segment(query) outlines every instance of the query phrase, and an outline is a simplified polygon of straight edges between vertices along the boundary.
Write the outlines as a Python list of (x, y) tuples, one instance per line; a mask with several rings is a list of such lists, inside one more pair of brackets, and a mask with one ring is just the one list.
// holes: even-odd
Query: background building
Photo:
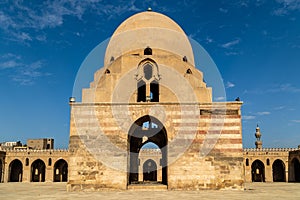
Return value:
[(27, 147), (30, 149), (38, 149), (36, 150), (45, 149), (54, 149), (54, 139), (48, 138), (42, 138), (40, 139), (28, 139), (27, 142)]

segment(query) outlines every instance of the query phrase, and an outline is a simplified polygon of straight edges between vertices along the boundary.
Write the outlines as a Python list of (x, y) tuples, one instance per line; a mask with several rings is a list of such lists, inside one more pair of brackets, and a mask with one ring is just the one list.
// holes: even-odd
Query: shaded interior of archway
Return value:
[(256, 160), (252, 163), (251, 168), (252, 178), (252, 182), (265, 182), (265, 167), (263, 162), (259, 160)]
[(9, 170), (10, 171), (9, 178), (9, 182), (22, 182), (23, 170), (23, 166), (21, 161), (17, 159), (15, 160), (14, 160), (10, 163)]
[(278, 160), (275, 160), (272, 166), (273, 176), (273, 182), (285, 182), (285, 166), (282, 160), (276, 159)]
[(140, 150), (144, 144), (151, 142), (158, 146), (162, 153), (161, 165), (162, 167), (162, 184), (167, 185), (167, 133), (162, 123), (154, 117), (147, 115), (137, 120), (131, 127), (128, 134), (128, 149), (129, 153), (128, 166), (129, 173), (128, 174), (128, 184), (138, 183), (138, 175), (139, 161), (138, 157)]
[(31, 166), (31, 181), (34, 182), (44, 182), (45, 180), (45, 168), (46, 170), (45, 164), (42, 160), (38, 159), (34, 161)]
[(68, 165), (66, 161), (62, 159), (58, 160), (54, 165), (54, 179), (53, 177), (54, 182), (67, 182), (68, 178)]
[(296, 182), (300, 182), (300, 164), (298, 159), (296, 158), (295, 157), (292, 161), (292, 165), (294, 174), (294, 181)]
[(2, 178), (3, 168), (3, 164), (1, 158), (0, 161), (0, 183), (2, 183)]
[(145, 161), (143, 165), (143, 181), (157, 181), (157, 166), (154, 160), (150, 159), (149, 159)]

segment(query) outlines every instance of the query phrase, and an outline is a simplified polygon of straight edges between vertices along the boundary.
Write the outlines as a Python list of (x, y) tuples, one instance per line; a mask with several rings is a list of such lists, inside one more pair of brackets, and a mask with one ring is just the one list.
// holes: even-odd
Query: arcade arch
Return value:
[(252, 182), (265, 182), (265, 167), (263, 162), (259, 160), (255, 160), (252, 164), (251, 166)]
[(278, 159), (274, 161), (272, 167), (273, 178), (273, 182), (285, 182), (286, 178), (285, 177), (285, 165), (283, 161), (279, 159)]
[(23, 170), (23, 165), (21, 161), (17, 159), (16, 159), (12, 161), (9, 166), (9, 182), (22, 182)]
[(294, 176), (294, 181), (296, 182), (300, 182), (300, 163), (298, 159), (296, 158), (294, 158), (291, 163), (293, 165), (291, 166), (293, 170), (292, 169)]
[(53, 181), (56, 182), (67, 182), (68, 180), (68, 163), (63, 159), (59, 159), (61, 160), (56, 161), (54, 165), (54, 170)]
[(46, 167), (44, 161), (40, 160), (42, 159), (38, 159), (34, 161), (31, 166), (31, 182), (44, 182), (45, 180)]

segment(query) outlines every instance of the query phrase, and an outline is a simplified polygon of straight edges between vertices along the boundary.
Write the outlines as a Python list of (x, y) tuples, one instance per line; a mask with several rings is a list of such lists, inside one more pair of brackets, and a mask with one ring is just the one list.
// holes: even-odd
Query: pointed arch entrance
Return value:
[[(139, 153), (143, 145), (147, 143), (151, 142), (157, 145), (161, 151), (162, 157), (160, 164), (162, 168), (161, 172), (162, 174), (162, 184), (167, 185), (167, 142), (167, 134), (166, 130), (163, 125), (159, 120), (151, 116), (147, 115), (142, 117), (135, 121), (135, 122), (131, 127), (128, 134), (128, 150), (129, 154), (128, 159), (128, 184), (138, 183), (138, 179), (139, 173), (138, 173), (139, 165), (144, 164), (139, 162)], [(157, 170), (157, 164), (156, 166), (156, 172)], [(150, 169), (149, 174), (152, 169), (147, 168)], [(153, 178), (154, 176), (153, 172), (152, 174)]]
[(38, 159), (34, 161), (31, 166), (31, 182), (44, 182), (45, 180), (45, 168), (46, 170), (45, 164), (42, 160)]
[(296, 158), (295, 157), (292, 161), (292, 165), (294, 176), (294, 181), (296, 182), (300, 182), (300, 163), (298, 159)]
[(23, 165), (21, 161), (17, 159), (16, 159), (12, 161), (9, 166), (9, 182), (22, 182), (23, 170)]
[(144, 162), (143, 167), (143, 181), (157, 181), (157, 166), (154, 160), (150, 159), (148, 159), (148, 160)]
[(283, 161), (279, 159), (278, 159), (276, 160), (275, 160), (272, 166), (273, 176), (273, 182), (285, 182), (285, 165)]
[(67, 182), (68, 178), (68, 165), (66, 161), (62, 159), (58, 160), (54, 165), (54, 179), (53, 177), (54, 182)]
[(252, 182), (265, 182), (265, 167), (263, 162), (259, 160), (255, 160), (252, 164), (251, 168), (252, 176)]

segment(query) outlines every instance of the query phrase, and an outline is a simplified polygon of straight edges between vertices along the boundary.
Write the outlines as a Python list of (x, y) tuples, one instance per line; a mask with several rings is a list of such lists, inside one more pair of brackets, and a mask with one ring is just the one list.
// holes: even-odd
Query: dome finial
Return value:
[(147, 11), (152, 11), (152, 8), (150, 7), (148, 7)]

